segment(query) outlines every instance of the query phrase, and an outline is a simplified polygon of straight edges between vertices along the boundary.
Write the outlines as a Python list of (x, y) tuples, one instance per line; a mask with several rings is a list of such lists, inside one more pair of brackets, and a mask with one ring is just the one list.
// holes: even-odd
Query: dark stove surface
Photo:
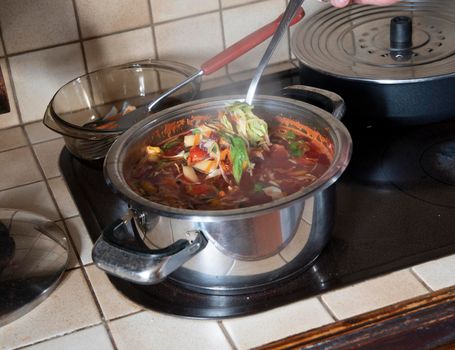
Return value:
[[(109, 277), (114, 286), (131, 299), (147, 308), (166, 313), (197, 318), (223, 318), (251, 314), (287, 304), (324, 292), (450, 254), (455, 253), (455, 122), (420, 126), (400, 126), (382, 122), (365, 124), (360, 120), (347, 115), (343, 121), (351, 132), (354, 146), (352, 159), (346, 171), (336, 183), (337, 201), (337, 212), (331, 240), (311, 268), (276, 285), (272, 285), (263, 291), (245, 295), (208, 295), (187, 290), (169, 280), (154, 286), (140, 286), (113, 277)], [(72, 157), (66, 149), (61, 152), (60, 167), (92, 239), (96, 240), (102, 229), (124, 214), (127, 209), (127, 204), (114, 195), (105, 184), (100, 164), (83, 162)], [(299, 83), (297, 70), (290, 70), (262, 78), (259, 93), (276, 94), (283, 87)], [(241, 82), (204, 92), (203, 96), (245, 93), (249, 82)]]

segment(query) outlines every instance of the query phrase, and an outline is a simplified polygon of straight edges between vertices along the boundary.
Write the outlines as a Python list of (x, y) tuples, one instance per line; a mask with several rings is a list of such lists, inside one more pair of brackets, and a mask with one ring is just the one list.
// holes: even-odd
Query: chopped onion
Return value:
[(280, 188), (274, 186), (271, 186), (264, 188), (263, 191), (265, 194), (275, 200), (275, 199), (279, 199), (283, 197), (284, 196), (283, 193)]
[(205, 124), (204, 124), (199, 127), (199, 128), (204, 137), (209, 137), (213, 129), (207, 125)]
[(230, 185), (231, 183), (231, 182), (228, 178), (224, 170), (223, 165), (220, 161), (219, 167), (221, 174), (226, 183)]
[(177, 159), (184, 158), (185, 151), (184, 153), (183, 149), (182, 151), (175, 155), (170, 156), (164, 155), (161, 156), (162, 158), (167, 159)]
[(183, 165), (182, 168), (183, 174), (187, 180), (191, 181), (191, 182), (195, 183), (199, 182), (199, 179), (196, 173), (192, 167), (186, 166)]
[(194, 169), (206, 174), (208, 174), (215, 170), (217, 167), (217, 163), (215, 160), (211, 159), (206, 159), (192, 165)]
[(146, 149), (147, 159), (151, 161), (157, 161), (162, 152), (160, 148), (161, 147), (147, 146)]
[(254, 150), (251, 152), (253, 156), (254, 156), (263, 160), (264, 160), (264, 158), (263, 151), (261, 150), (255, 149), (257, 150)]
[(214, 158), (215, 160), (215, 168), (219, 167), (220, 160), (221, 154), (219, 145), (214, 140), (212, 145), (211, 143), (210, 152), (210, 156)]
[(221, 174), (221, 172), (219, 168), (217, 169), (216, 169), (208, 174), (205, 179), (208, 179), (222, 175)]
[(192, 147), (199, 144), (200, 137), (199, 136), (196, 140), (196, 135), (194, 134), (189, 134), (184, 136), (184, 146), (187, 148)]

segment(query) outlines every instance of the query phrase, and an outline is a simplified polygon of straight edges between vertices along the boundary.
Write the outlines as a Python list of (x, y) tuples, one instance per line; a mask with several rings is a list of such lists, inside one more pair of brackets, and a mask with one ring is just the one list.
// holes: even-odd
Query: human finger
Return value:
[(397, 0), (353, 0), (352, 2), (357, 4), (370, 5), (375, 5), (384, 6), (393, 4), (399, 1)]

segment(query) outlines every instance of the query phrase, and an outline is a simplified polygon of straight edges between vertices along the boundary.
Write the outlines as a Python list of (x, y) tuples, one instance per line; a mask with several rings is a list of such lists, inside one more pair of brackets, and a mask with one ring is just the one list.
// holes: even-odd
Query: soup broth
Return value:
[[(325, 150), (314, 136), (292, 127), (289, 123), (278, 123), (271, 126), (252, 113), (252, 107), (242, 104), (235, 104), (218, 113), (218, 117), (208, 116), (193, 116), (198, 122), (196, 126), (180, 133), (166, 138), (161, 142), (144, 146), (139, 157), (129, 165), (126, 174), (126, 181), (134, 191), (148, 200), (168, 206), (179, 208), (203, 210), (219, 210), (234, 209), (266, 203), (294, 193), (310, 185), (329, 168), (332, 160), (330, 151)], [(281, 116), (277, 119), (287, 120)]]

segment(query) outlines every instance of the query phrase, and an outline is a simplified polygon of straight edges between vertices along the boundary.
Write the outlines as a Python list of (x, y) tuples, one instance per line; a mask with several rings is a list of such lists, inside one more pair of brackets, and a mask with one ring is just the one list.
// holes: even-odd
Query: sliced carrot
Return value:
[(225, 160), (225, 159), (229, 152), (229, 150), (230, 149), (227, 148), (223, 149), (220, 153), (220, 160)]
[(201, 136), (200, 133), (196, 133), (198, 134), (195, 134), (193, 146), (199, 145)]
[(96, 126), (96, 129), (101, 130), (109, 130), (118, 128), (118, 123), (116, 121), (112, 121), (101, 125)]
[(208, 174), (210, 172), (216, 163), (214, 160), (210, 160), (212, 161), (207, 162), (207, 166), (205, 170)]

